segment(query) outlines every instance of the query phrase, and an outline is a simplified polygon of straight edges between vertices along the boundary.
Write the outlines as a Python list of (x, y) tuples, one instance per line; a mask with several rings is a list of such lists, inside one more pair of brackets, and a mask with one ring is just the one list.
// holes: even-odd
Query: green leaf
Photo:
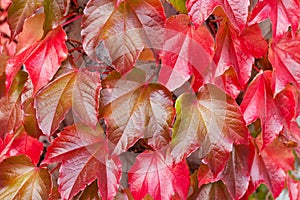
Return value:
[(186, 0), (169, 0), (169, 1), (175, 9), (181, 13), (183, 13), (187, 14), (188, 12), (187, 8), (186, 7)]
[(31, 162), (29, 158), (24, 155), (19, 155), (21, 156), (10, 157), (0, 163), (0, 178), (1, 176), (0, 183), (0, 199), (29, 199), (42, 200), (47, 199), (51, 189), (51, 180), (50, 175), (47, 170), (47, 169), (35, 167)]

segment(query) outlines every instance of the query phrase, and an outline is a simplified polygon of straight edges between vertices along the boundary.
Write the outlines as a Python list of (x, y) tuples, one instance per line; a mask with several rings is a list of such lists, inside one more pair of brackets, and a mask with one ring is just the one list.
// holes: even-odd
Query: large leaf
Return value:
[(73, 112), (78, 117), (81, 122), (94, 127), (98, 121), (97, 117), (98, 111), (98, 98), (100, 87), (100, 76), (98, 72), (80, 71), (75, 70), (64, 74), (59, 77), (49, 84), (43, 89), (39, 92), (35, 98), (35, 104), (38, 122), (41, 129), (45, 134), (50, 135), (57, 130), (61, 121), (63, 120), (65, 115), (71, 107)]
[(198, 26), (202, 24), (209, 16), (217, 6), (222, 6), (228, 17), (235, 26), (240, 30), (242, 30), (245, 26), (247, 20), (248, 12), (248, 6), (250, 5), (249, 0), (236, 1), (232, 0), (208, 0), (204, 1), (200, 0), (188, 0), (187, 3), (188, 12), (192, 19), (193, 23), (195, 23), (197, 27)]
[(300, 49), (300, 36), (298, 33), (293, 37), (291, 33), (287, 33), (279, 40), (271, 42), (269, 52), (269, 59), (271, 63), (273, 68), (273, 72), (274, 76), (272, 80), (273, 84), (272, 88), (274, 92), (274, 95), (278, 94), (289, 82), (300, 88), (300, 53), (299, 55)]
[(2, 151), (0, 146), (0, 162), (4, 159), (9, 157), (12, 156), (16, 156), (21, 154), (25, 154), (26, 155), (32, 160), (33, 164), (37, 165), (40, 159), (41, 154), (43, 150), (43, 143), (40, 142), (34, 138), (30, 136), (25, 132), (23, 127), (20, 127), (15, 133), (7, 135), (4, 141), (3, 147)]
[(22, 64), (24, 64), (29, 74), (33, 84), (34, 88), (34, 94), (41, 88), (47, 84), (51, 80), (58, 69), (61, 63), (67, 56), (67, 49), (65, 43), (66, 39), (66, 35), (62, 27), (58, 27), (47, 34), (45, 38), (31, 46), (26, 50), (12, 58), (8, 62), (6, 68), (7, 82), (6, 87), (9, 88), (14, 77), (17, 72), (20, 68)]
[(71, 72), (61, 76), (52, 82), (40, 92), (38, 94), (35, 98), (35, 105), (37, 118), (40, 129), (46, 134), (50, 136), (58, 128), (60, 123), (63, 119), (68, 110), (72, 107), (73, 86), (77, 76), (77, 72)]
[(45, 160), (46, 163), (61, 162), (60, 175), (58, 180), (59, 186), (59, 191), (63, 199), (70, 199), (89, 184), (93, 182), (97, 177), (97, 181), (99, 188), (99, 193), (103, 199), (112, 199), (116, 194), (121, 176), (121, 160), (117, 157), (108, 158), (108, 154), (107, 141), (102, 129), (99, 125), (96, 129), (81, 124), (77, 124), (65, 128), (48, 148)]
[(280, 143), (278, 139), (273, 140), (273, 142), (263, 150), (264, 151), (259, 152), (258, 148), (261, 148), (262, 144), (262, 140), (260, 136), (256, 141), (257, 146), (256, 151), (251, 169), (251, 181), (252, 189), (255, 190), (261, 183), (265, 183), (273, 194), (275, 198), (279, 195), (283, 188), (285, 183), (286, 175), (286, 170), (292, 170), (294, 162), (294, 157), (292, 148), (290, 148), (281, 143)]
[(221, 175), (222, 180), (226, 186), (229, 193), (233, 199), (240, 199), (245, 193), (247, 191), (250, 179), (250, 173), (252, 162), (254, 157), (255, 151), (253, 144), (249, 144), (251, 145), (234, 145), (234, 146), (229, 159), (224, 170)]
[(234, 69), (240, 84), (243, 88), (246, 85), (251, 75), (251, 71), (253, 63), (255, 58), (262, 57), (267, 51), (267, 45), (266, 41), (262, 37), (260, 29), (258, 25), (254, 25), (246, 28), (241, 32), (236, 31), (229, 22), (225, 19), (221, 24), (220, 28), (217, 33), (216, 38), (216, 50), (214, 60), (217, 66), (216, 72), (215, 76), (221, 76), (231, 65)]
[(9, 7), (8, 12), (8, 22), (10, 26), (11, 32), (11, 37), (14, 38), (22, 31), (24, 23), (24, 21), (35, 13), (38, 8), (42, 6), (42, 0), (14, 0), (11, 6)]
[(238, 106), (232, 98), (223, 91), (215, 86), (210, 84), (207, 84), (200, 89), (198, 95), (186, 94), (179, 96), (176, 102), (176, 109), (177, 113), (176, 120), (173, 130), (171, 145), (172, 150), (171, 155), (178, 161), (184, 156), (186, 156), (200, 147), (200, 158), (205, 158), (206, 161), (214, 174), (215, 176), (224, 169), (227, 160), (232, 149), (232, 143), (239, 144), (247, 143), (248, 130)]
[(214, 43), (213, 38), (206, 27), (202, 26), (197, 29), (191, 25), (190, 19), (187, 15), (181, 14), (169, 18), (166, 23), (166, 29), (167, 27), (165, 42), (163, 46), (163, 50), (161, 55), (162, 65), (158, 81), (166, 86), (170, 90), (172, 91), (181, 86), (189, 79), (191, 75), (199, 75), (195, 78), (194, 85), (194, 89), (196, 92), (203, 83), (205, 77), (208, 79), (211, 73), (208, 68), (211, 64), (214, 47)]
[(23, 155), (17, 156), (8, 158), (2, 162), (0, 164), (0, 199), (32, 199), (41, 200), (48, 199), (49, 194), (51, 189), (51, 179), (50, 175), (46, 169), (42, 168), (38, 168), (31, 163), (30, 159)]
[(297, 102), (296, 91), (292, 86), (288, 87), (279, 94), (274, 99), (271, 87), (271, 79), (272, 71), (267, 71), (263, 72), (261, 71), (254, 79), (250, 84), (246, 91), (246, 93), (241, 104), (241, 109), (244, 115), (244, 118), (247, 124), (254, 122), (259, 117), (261, 121), (262, 132), (263, 136), (263, 148), (272, 142), (272, 141), (279, 133), (282, 129), (284, 125), (288, 126), (291, 120), (295, 119), (296, 115), (296, 110)]
[(271, 0), (260, 0), (257, 4), (252, 13), (250, 20), (250, 24), (258, 23), (268, 18), (270, 18), (272, 23), (272, 27), (273, 35), (274, 38), (277, 38), (282, 35), (286, 32), (288, 31), (288, 27), (291, 26), (293, 32), (297, 31), (300, 16), (299, 9), (300, 9), (300, 5), (298, 0), (279, 0), (275, 1)]
[(218, 199), (227, 200), (232, 200), (232, 199), (226, 188), (226, 187), (223, 182), (219, 181), (218, 182), (212, 183), (205, 185), (204, 184), (201, 188), (198, 196), (197, 199), (206, 200)]
[(188, 191), (189, 185), (189, 172), (187, 164), (184, 160), (176, 164), (172, 161), (174, 160), (168, 156), (163, 155), (163, 153), (156, 151), (154, 152), (146, 151), (138, 155), (135, 162), (129, 172), (128, 182), (130, 185), (130, 189), (134, 198), (138, 200), (142, 199), (148, 194), (155, 199), (169, 199), (176, 194), (182, 199), (186, 199)]
[(163, 86), (155, 83), (143, 84), (133, 81), (119, 78), (112, 76), (102, 81), (101, 100), (103, 108), (102, 112), (108, 126), (107, 129), (108, 138), (113, 144), (113, 154), (119, 154), (125, 151), (134, 144), (139, 139), (143, 137), (147, 139), (149, 144), (155, 149), (158, 149), (167, 144), (170, 140), (170, 127), (173, 121), (174, 115), (174, 108), (171, 93)]
[(16, 127), (20, 125), (22, 118), (22, 113), (20, 99), (21, 93), (23, 89), (24, 85), (27, 80), (27, 73), (23, 71), (20, 71), (16, 76), (9, 91), (8, 90), (8, 94), (0, 99), (0, 138), (3, 139), (7, 133), (9, 133), (15, 129)]
[(137, 59), (139, 54), (143, 49), (145, 45), (154, 50), (160, 50), (162, 46), (162, 37), (165, 18), (163, 8), (159, 0), (140, 0), (134, 1), (126, 0), (117, 2), (118, 6), (115, 5), (115, 1), (111, 0), (95, 1), (97, 0), (90, 0), (84, 11), (84, 16), (82, 24), (83, 28), (82, 32), (84, 49), (88, 55), (95, 59), (95, 50), (102, 40), (108, 49), (114, 65), (119, 72), (124, 73), (128, 72), (134, 65)]

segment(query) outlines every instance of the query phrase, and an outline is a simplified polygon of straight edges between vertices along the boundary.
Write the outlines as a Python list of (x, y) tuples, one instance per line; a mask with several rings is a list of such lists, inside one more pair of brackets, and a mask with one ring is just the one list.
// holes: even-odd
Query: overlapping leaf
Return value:
[(114, 0), (105, 0), (101, 1), (91, 0), (87, 5), (84, 11), (84, 16), (82, 26), (83, 46), (88, 55), (95, 59), (95, 50), (102, 40), (108, 49), (114, 65), (119, 72), (124, 73), (128, 72), (134, 65), (137, 59), (139, 54), (143, 49), (146, 44), (148, 48), (154, 49), (156, 51), (162, 49), (162, 38), (165, 19), (163, 8), (159, 0), (118, 1), (116, 6)]
[(0, 100), (0, 139), (4, 139), (6, 134), (11, 132), (12, 131), (21, 124), (22, 117), (21, 102), (20, 98), (24, 85), (27, 80), (27, 73), (23, 71), (20, 71), (16, 76), (9, 91), (8, 92), (7, 96), (3, 96)]
[(49, 194), (51, 189), (51, 179), (50, 175), (46, 169), (42, 168), (38, 168), (32, 164), (29, 158), (23, 155), (17, 156), (8, 158), (2, 162), (0, 164), (0, 199), (35, 199), (39, 200), (48, 199)]
[(173, 130), (171, 145), (172, 149), (171, 154), (178, 162), (184, 156), (188, 155), (200, 147), (200, 157), (205, 159), (212, 171), (214, 175), (216, 175), (223, 170), (231, 152), (233, 143), (238, 144), (247, 143), (248, 131), (239, 108), (233, 99), (220, 89), (213, 85), (208, 84), (201, 88), (197, 96), (190, 94), (184, 94), (179, 97), (176, 102), (176, 109), (177, 113), (176, 120)]
[(172, 97), (171, 93), (163, 86), (155, 83), (143, 84), (137, 82), (124, 79), (119, 79), (113, 76), (112, 76), (102, 82), (101, 100), (103, 104), (103, 115), (107, 123), (108, 127), (107, 131), (109, 140), (115, 145), (112, 154), (119, 154), (125, 151), (135, 143), (139, 139), (143, 137), (147, 139), (149, 145), (156, 149), (158, 149), (167, 144), (170, 140), (170, 127), (174, 117), (174, 111)]
[(100, 86), (100, 76), (98, 72), (78, 71), (72, 71), (62, 75), (56, 79), (44, 88), (35, 98), (35, 104), (37, 117), (39, 125), (41, 129), (45, 134), (50, 135), (57, 130), (61, 121), (63, 120), (66, 113), (71, 108), (75, 115), (79, 118), (81, 122), (94, 127), (98, 121), (97, 117), (98, 111), (97, 112), (98, 104), (98, 97)]
[(225, 168), (221, 175), (221, 178), (225, 185), (232, 199), (240, 199), (245, 193), (247, 191), (250, 179), (250, 173), (252, 162), (254, 157), (255, 151), (253, 144), (249, 144), (251, 145), (234, 145), (234, 146), (229, 159), (228, 160)]
[(176, 194), (178, 195), (180, 199), (186, 199), (188, 191), (189, 185), (189, 172), (187, 164), (184, 160), (176, 164), (174, 163), (172, 158), (169, 157), (158, 151), (154, 152), (146, 151), (137, 156), (136, 160), (129, 172), (129, 177), (128, 182), (130, 185), (130, 189), (134, 198), (138, 200), (142, 199), (148, 194), (155, 199), (169, 199)]
[[(260, 152), (256, 148), (256, 151), (251, 169), (251, 183), (253, 191), (258, 187), (260, 183), (265, 183), (268, 187), (272, 193), (275, 198), (279, 195), (283, 188), (285, 183), (286, 175), (286, 171), (292, 169), (294, 161), (294, 156), (291, 148), (286, 147), (284, 144), (280, 143), (278, 139), (275, 139), (270, 145)], [(260, 136), (256, 141), (258, 148), (261, 148), (262, 144), (262, 140)]]
[(236, 31), (229, 22), (225, 19), (221, 24), (220, 28), (217, 33), (216, 38), (216, 50), (214, 60), (217, 66), (215, 76), (221, 76), (231, 65), (234, 69), (240, 84), (243, 88), (246, 85), (250, 77), (251, 73), (252, 66), (255, 58), (262, 57), (267, 51), (267, 45), (266, 41), (262, 37), (260, 29), (258, 25), (254, 25), (246, 28), (241, 32)]
[(279, 0), (275, 1), (271, 0), (260, 0), (257, 4), (252, 13), (250, 21), (250, 24), (258, 23), (270, 17), (272, 24), (273, 37), (276, 38), (283, 35), (284, 33), (288, 31), (288, 27), (291, 26), (292, 31), (295, 32), (297, 30), (300, 17), (299, 8), (300, 10), (300, 5), (298, 0)]
[(44, 134), (51, 135), (58, 127), (60, 123), (63, 119), (68, 110), (72, 107), (72, 99), (74, 82), (75, 82), (77, 74), (76, 72), (70, 72), (58, 78), (52, 82), (39, 93), (35, 98), (35, 105), (37, 118), (39, 125), (40, 129), (42, 130)]
[(42, 0), (14, 0), (11, 6), (9, 7), (8, 12), (8, 22), (10, 26), (11, 32), (12, 32), (11, 37), (14, 38), (22, 31), (24, 23), (24, 21), (35, 13), (38, 8), (42, 6)]
[(86, 185), (92, 183), (97, 177), (97, 181), (99, 188), (99, 193), (103, 199), (112, 199), (116, 194), (121, 176), (121, 162), (119, 158), (114, 156), (108, 159), (108, 144), (102, 129), (98, 126), (94, 129), (85, 125), (77, 124), (65, 128), (54, 141), (52, 145), (48, 147), (45, 163), (61, 162), (60, 175), (58, 180), (59, 186), (59, 191), (63, 199), (70, 199), (80, 191), (86, 187)]
[(212, 183), (205, 185), (204, 184), (201, 188), (198, 196), (197, 199), (206, 200), (218, 199), (227, 200), (232, 200), (232, 199), (226, 187), (223, 182), (219, 181), (218, 182)]
[(191, 25), (190, 19), (187, 15), (181, 14), (169, 18), (166, 23), (166, 29), (167, 27), (165, 42), (163, 46), (163, 50), (161, 55), (162, 65), (158, 81), (166, 86), (169, 90), (173, 91), (183, 85), (192, 75), (196, 76), (193, 85), (194, 90), (197, 91), (203, 83), (205, 78), (209, 80), (211, 75), (209, 68), (212, 58), (214, 47), (214, 42), (211, 35), (205, 26), (202, 26), (197, 29)]
[(271, 63), (273, 68), (273, 72), (274, 76), (272, 80), (273, 84), (272, 88), (274, 92), (274, 95), (278, 94), (288, 83), (292, 83), (299, 88), (300, 78), (300, 35), (296, 34), (293, 38), (291, 33), (287, 33), (279, 40), (271, 42), (269, 52), (269, 59)]
[(227, 16), (234, 25), (240, 30), (242, 30), (245, 26), (247, 20), (248, 12), (248, 6), (250, 5), (249, 0), (236, 1), (232, 0), (208, 0), (204, 1), (200, 0), (188, 0), (187, 2), (187, 6), (188, 12), (192, 19), (193, 23), (197, 26), (201, 25), (209, 16), (217, 6), (222, 6), (227, 15)]
[(43, 143), (42, 143), (35, 139), (30, 136), (25, 132), (23, 127), (20, 127), (15, 133), (7, 135), (4, 141), (2, 151), (0, 146), (0, 162), (4, 159), (9, 157), (11, 156), (15, 156), (23, 154), (27, 155), (31, 160), (33, 164), (37, 165), (40, 159), (41, 154), (43, 150)]
[(24, 64), (29, 74), (33, 84), (34, 88), (34, 93), (44, 86), (51, 80), (58, 69), (62, 61), (66, 58), (67, 54), (67, 49), (65, 43), (66, 39), (66, 35), (62, 27), (58, 27), (48, 33), (44, 39), (38, 42), (31, 46), (26, 50), (12, 58), (8, 62), (6, 69), (7, 81), (6, 87), (9, 88), (13, 79), (17, 72), (20, 68), (22, 64)]
[(271, 87), (271, 81), (272, 71), (267, 71), (263, 72), (260, 72), (250, 84), (243, 99), (241, 106), (241, 109), (244, 115), (244, 118), (247, 124), (254, 122), (259, 117), (261, 121), (262, 132), (263, 136), (263, 148), (272, 142), (283, 128), (284, 124), (287, 128), (291, 120), (295, 119), (296, 115), (297, 97), (295, 89), (291, 86), (288, 87), (274, 98)]

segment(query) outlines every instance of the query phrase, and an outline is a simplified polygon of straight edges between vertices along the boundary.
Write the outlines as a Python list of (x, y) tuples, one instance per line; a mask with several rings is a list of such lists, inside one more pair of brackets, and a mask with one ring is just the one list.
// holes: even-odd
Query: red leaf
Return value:
[(96, 59), (95, 52), (96, 47), (103, 41), (105, 45), (108, 49), (113, 62), (117, 70), (123, 74), (129, 71), (134, 65), (140, 53), (146, 44), (148, 48), (154, 49), (156, 51), (160, 50), (162, 46), (162, 38), (165, 19), (164, 11), (160, 1), (158, 0), (143, 0), (133, 1), (125, 0), (121, 1), (105, 0), (102, 1), (90, 0), (87, 5), (84, 11), (85, 14), (82, 23), (83, 48), (92, 59)]
[(209, 16), (217, 6), (222, 6), (222, 7), (226, 13), (231, 22), (240, 30), (242, 30), (245, 26), (247, 20), (248, 12), (248, 6), (250, 5), (249, 0), (236, 1), (232, 0), (208, 0), (204, 1), (200, 0), (188, 0), (187, 3), (188, 12), (192, 19), (192, 22), (197, 26), (201, 25)]
[[(278, 139), (276, 139), (262, 151), (260, 153), (257, 148), (254, 158), (251, 170), (251, 180), (254, 190), (258, 187), (260, 183), (265, 183), (273, 194), (274, 198), (278, 196), (284, 187), (286, 177), (286, 173), (285, 171), (293, 169), (294, 160), (293, 149), (285, 146), (284, 144), (280, 143)], [(261, 137), (255, 140), (260, 149), (262, 145)]]
[(289, 176), (287, 176), (287, 183), (289, 194), (290, 200), (299, 200), (300, 198), (300, 184), (299, 180), (297, 181), (293, 179)]
[(169, 157), (165, 157), (162, 152), (157, 151), (153, 152), (149, 151), (146, 151), (137, 156), (136, 160), (129, 172), (128, 182), (130, 185), (131, 192), (135, 199), (139, 200), (149, 194), (155, 199), (169, 199), (177, 193), (181, 199), (186, 199), (190, 182), (189, 181), (189, 172), (187, 164), (184, 160), (176, 164), (172, 161), (174, 160)]
[(209, 84), (202, 87), (199, 91), (198, 95), (194, 96), (190, 94), (184, 94), (177, 98), (176, 106), (177, 115), (173, 130), (172, 140), (170, 144), (172, 149), (171, 154), (177, 161), (186, 156), (200, 147), (199, 157), (204, 159), (209, 166), (215, 176), (216, 176), (223, 170), (231, 152), (233, 143), (238, 144), (243, 144), (248, 142), (248, 131), (239, 108), (233, 99), (223, 91), (215, 86)]
[(260, 0), (257, 4), (252, 13), (249, 24), (253, 24), (258, 23), (268, 18), (270, 18), (272, 23), (272, 27), (273, 35), (274, 38), (277, 38), (287, 32), (289, 26), (291, 26), (293, 32), (296, 32), (298, 26), (300, 15), (299, 11), (300, 7), (299, 2), (298, 0), (276, 0), (278, 1), (270, 0)]
[(287, 33), (279, 40), (271, 42), (269, 52), (269, 60), (272, 65), (273, 69), (273, 77), (272, 84), (273, 82), (272, 88), (274, 92), (274, 95), (278, 94), (289, 82), (300, 88), (300, 35), (298, 34), (292, 37), (291, 33)]
[(81, 124), (77, 124), (65, 128), (48, 148), (45, 160), (46, 163), (61, 162), (60, 174), (58, 180), (60, 193), (63, 199), (70, 199), (89, 184), (93, 182), (97, 178), (100, 196), (104, 199), (113, 199), (114, 195), (116, 195), (117, 190), (121, 176), (121, 162), (118, 157), (108, 158), (107, 140), (105, 138), (103, 131), (99, 126), (95, 129), (89, 127)]
[(216, 179), (214, 175), (207, 164), (202, 163), (199, 168), (198, 171), (197, 175), (198, 181), (198, 186), (199, 188), (203, 185), (215, 182), (221, 179), (217, 178)]
[(4, 141), (4, 147), (2, 151), (0, 147), (0, 162), (4, 159), (13, 156), (17, 156), (23, 154), (27, 155), (31, 160), (32, 160), (33, 164), (37, 165), (39, 161), (41, 154), (43, 150), (43, 143), (42, 143), (35, 139), (31, 137), (25, 132), (23, 127), (20, 127), (15, 133), (7, 135)]
[(7, 82), (5, 87), (10, 88), (13, 79), (20, 68), (22, 64), (24, 64), (29, 74), (33, 84), (34, 88), (34, 94), (41, 88), (47, 84), (51, 80), (58, 69), (61, 63), (67, 56), (67, 49), (65, 43), (66, 39), (66, 35), (62, 27), (58, 27), (47, 34), (45, 38), (31, 46), (26, 50), (12, 58), (8, 62), (6, 68)]
[(0, 183), (0, 199), (48, 199), (51, 188), (51, 178), (49, 173), (47, 169), (42, 168), (38, 168), (32, 164), (29, 158), (23, 155), (20, 156), (10, 157), (0, 163), (0, 178), (1, 176)]
[(148, 140), (148, 144), (155, 149), (159, 149), (169, 143), (170, 139), (170, 127), (174, 118), (174, 110), (172, 96), (170, 92), (163, 86), (155, 83), (142, 84), (137, 82), (116, 77), (116, 73), (114, 73), (106, 79), (102, 81), (101, 100), (103, 108), (102, 113), (108, 126), (107, 129), (108, 138), (113, 144), (112, 154), (119, 154), (125, 151), (137, 142), (140, 138), (144, 138)]
[(296, 103), (297, 99), (296, 95), (296, 91), (291, 87), (286, 88), (282, 93), (277, 95), (275, 99), (273, 99), (273, 94), (271, 88), (271, 71), (267, 71), (263, 72), (261, 71), (254, 79), (250, 84), (246, 92), (243, 100), (241, 105), (241, 109), (244, 114), (244, 118), (247, 124), (254, 122), (259, 117), (261, 121), (262, 132), (263, 136), (263, 148), (272, 142), (276, 137), (282, 129), (284, 125), (288, 125), (293, 118), (294, 120), (296, 113)]
[[(166, 37), (161, 56), (162, 64), (158, 81), (164, 85), (170, 90), (172, 91), (181, 86), (189, 79), (192, 74), (197, 75), (194, 86), (196, 85), (199, 87), (193, 87), (196, 92), (203, 83), (203, 78), (207, 79), (212, 77), (205, 77), (211, 75), (210, 71), (207, 69), (211, 63), (214, 46), (213, 38), (205, 26), (202, 26), (197, 29), (191, 25), (190, 19), (187, 15), (181, 14), (169, 18), (166, 23)], [(197, 74), (193, 72), (195, 71), (199, 72)]]
[(255, 151), (253, 144), (250, 143), (250, 145), (234, 145), (231, 153), (224, 170), (221, 175), (221, 180), (223, 181), (227, 188), (229, 193), (233, 199), (240, 199), (245, 193), (247, 191), (250, 179), (250, 173), (252, 162), (254, 157)]
[(243, 88), (246, 85), (251, 75), (252, 66), (254, 62), (255, 57), (262, 57), (267, 51), (267, 45), (266, 41), (262, 37), (260, 29), (258, 25), (254, 25), (246, 28), (240, 32), (236, 31), (229, 22), (225, 19), (221, 24), (220, 28), (217, 33), (216, 38), (216, 50), (214, 60), (217, 65), (215, 76), (221, 76), (231, 65), (234, 69), (240, 84)]
[(240, 92), (242, 89), (242, 87), (241, 87), (238, 79), (234, 69), (233, 67), (229, 67), (223, 74), (216, 79), (216, 85), (217, 85), (225, 90), (227, 94), (228, 94), (234, 99), (236, 99), (240, 93)]
[(218, 199), (227, 200), (232, 200), (232, 199), (227, 190), (226, 187), (222, 181), (218, 181), (218, 182), (208, 184), (201, 187), (200, 192), (197, 198), (197, 199), (206, 200)]

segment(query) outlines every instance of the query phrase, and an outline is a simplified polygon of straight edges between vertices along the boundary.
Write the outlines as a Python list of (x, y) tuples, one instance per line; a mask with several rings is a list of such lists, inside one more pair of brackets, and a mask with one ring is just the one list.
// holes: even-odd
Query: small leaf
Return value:
[(190, 15), (193, 23), (197, 26), (201, 25), (212, 13), (217, 6), (222, 6), (228, 17), (232, 23), (236, 27), (241, 31), (245, 26), (247, 20), (248, 12), (248, 6), (250, 5), (249, 0), (236, 1), (232, 0), (209, 0), (205, 1), (199, 0), (187, 0), (187, 5), (189, 17)]
[(49, 194), (51, 189), (51, 179), (50, 175), (47, 170), (47, 169), (35, 167), (31, 162), (30, 159), (23, 155), (20, 156), (10, 157), (0, 163), (0, 178), (1, 176), (0, 183), (0, 199), (34, 199), (39, 200), (48, 199)]
[(35, 13), (38, 8), (42, 6), (42, 0), (14, 0), (11, 6), (9, 7), (8, 12), (8, 22), (10, 26), (11, 32), (11, 37), (14, 38), (22, 31), (23, 27), (24, 21)]
[(58, 26), (62, 18), (64, 13), (67, 8), (67, 0), (44, 0), (43, 3), (45, 16), (44, 29), (45, 33), (47, 33)]
[(82, 23), (83, 28), (81, 33), (83, 38), (83, 48), (88, 55), (94, 59), (96, 59), (95, 52), (96, 47), (103, 41), (109, 52), (112, 59), (112, 62), (116, 69), (123, 74), (129, 71), (134, 66), (139, 55), (145, 45), (156, 52), (162, 48), (162, 38), (165, 19), (164, 11), (161, 2), (158, 0), (142, 0), (132, 1), (126, 0), (120, 1), (106, 0), (102, 1), (90, 0), (87, 5), (84, 11), (84, 17)]
[(102, 198), (111, 200), (116, 194), (119, 184), (121, 176), (121, 162), (118, 157), (114, 156), (109, 159), (108, 156), (107, 141), (101, 127), (99, 126), (95, 129), (82, 124), (77, 124), (65, 128), (48, 148), (48, 149), (44, 163), (61, 162), (60, 173), (58, 180), (59, 185), (58, 189), (63, 199), (70, 199), (80, 191), (84, 189), (87, 185), (92, 183), (97, 177), (97, 181), (99, 188), (99, 192)]
[(6, 87), (9, 88), (12, 80), (17, 72), (20, 68), (22, 64), (24, 64), (29, 74), (33, 84), (34, 88), (34, 94), (41, 88), (47, 84), (51, 80), (58, 69), (62, 61), (66, 58), (67, 54), (67, 49), (65, 43), (66, 39), (66, 35), (62, 27), (58, 27), (47, 34), (45, 38), (31, 46), (26, 50), (12, 58), (8, 62), (6, 68), (7, 82)]
[(279, 0), (275, 1), (271, 0), (265, 0), (263, 1), (259, 1), (256, 5), (252, 12), (252, 13), (249, 24), (253, 24), (258, 23), (268, 18), (270, 18), (272, 23), (272, 27), (273, 35), (274, 38), (278, 38), (288, 31), (288, 27), (291, 26), (293, 32), (296, 32), (298, 25), (300, 17), (299, 8), (300, 10), (300, 5), (298, 0)]
[(190, 94), (184, 94), (177, 98), (176, 103), (176, 107), (177, 115), (173, 130), (172, 140), (170, 144), (172, 149), (171, 154), (177, 161), (195, 151), (200, 147), (199, 157), (204, 159), (207, 163), (215, 176), (223, 170), (231, 152), (233, 143), (238, 144), (242, 144), (247, 143), (248, 130), (238, 106), (232, 98), (223, 91), (210, 83), (200, 88), (197, 96)]
[(99, 193), (98, 195), (98, 190), (97, 181), (95, 180), (94, 182), (89, 185), (81, 192), (72, 199), (76, 200), (100, 200)]
[(102, 81), (101, 100), (103, 108), (102, 113), (107, 123), (107, 132), (109, 140), (114, 144), (113, 151), (115, 155), (125, 151), (137, 142), (140, 138), (144, 137), (148, 140), (148, 144), (155, 149), (159, 149), (169, 143), (170, 137), (170, 127), (174, 117), (174, 111), (172, 97), (171, 93), (163, 86), (155, 83), (143, 84), (124, 79), (110, 78)]
[(139, 200), (144, 198), (149, 193), (153, 199), (171, 199), (172, 196), (176, 194), (182, 199), (186, 199), (190, 182), (189, 181), (189, 172), (187, 164), (184, 160), (176, 164), (172, 161), (174, 160), (169, 157), (165, 157), (162, 152), (156, 151), (154, 152), (146, 151), (137, 156), (136, 160), (129, 172), (129, 176), (128, 181), (130, 185), (130, 189), (135, 199)]

